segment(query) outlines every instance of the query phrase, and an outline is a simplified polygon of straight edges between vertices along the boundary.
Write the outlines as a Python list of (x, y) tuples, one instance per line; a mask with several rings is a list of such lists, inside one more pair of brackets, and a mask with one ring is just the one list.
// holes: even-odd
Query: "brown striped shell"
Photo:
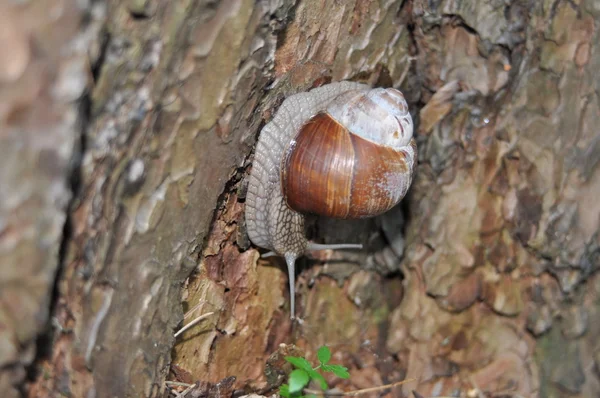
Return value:
[(335, 99), (326, 109), (309, 119), (299, 130), (284, 152), (281, 168), (282, 191), (287, 205), (295, 211), (337, 218), (360, 218), (376, 216), (392, 208), (404, 197), (412, 181), (414, 166), (416, 162), (416, 144), (412, 136), (412, 121), (402, 94), (394, 89), (375, 89), (367, 91), (349, 92)]

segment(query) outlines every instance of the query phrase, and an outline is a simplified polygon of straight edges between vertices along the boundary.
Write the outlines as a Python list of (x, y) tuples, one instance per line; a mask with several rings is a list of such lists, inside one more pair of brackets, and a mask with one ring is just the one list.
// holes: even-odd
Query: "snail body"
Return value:
[(362, 218), (375, 216), (389, 210), (403, 198), (411, 184), (416, 157), (416, 145), (413, 137), (413, 125), (404, 96), (395, 89), (372, 88), (363, 84), (352, 82), (337, 82), (287, 97), (271, 121), (260, 132), (246, 197), (246, 224), (249, 237), (253, 243), (285, 258), (288, 267), (292, 318), (294, 317), (294, 284), (295, 261), (307, 251), (314, 250), (363, 247), (355, 244), (325, 245), (307, 241), (304, 228), (304, 214), (309, 213), (337, 218)]

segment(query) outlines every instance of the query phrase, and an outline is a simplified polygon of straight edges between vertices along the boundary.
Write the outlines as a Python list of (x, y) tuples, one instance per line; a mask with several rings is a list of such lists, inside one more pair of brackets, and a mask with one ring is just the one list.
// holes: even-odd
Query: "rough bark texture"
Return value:
[[(319, 345), (330, 345), (335, 361), (351, 368), (349, 381), (329, 380), (331, 385), (345, 390), (371, 387), (412, 377), (419, 380), (388, 392), (386, 396), (408, 396), (413, 389), (425, 396), (490, 396), (591, 397), (600, 395), (600, 166), (600, 28), (600, 7), (595, 0), (553, 1), (339, 1), (161, 0), (60, 1), (0, 3), (0, 35), (0, 389), (10, 398), (26, 390), (29, 396), (167, 396), (166, 377), (188, 382), (203, 381), (197, 391), (264, 390), (281, 383), (281, 355), (303, 351), (311, 361)], [(303, 324), (290, 324), (284, 263), (264, 258), (243, 238), (243, 179), (251, 166), (251, 151), (259, 130), (285, 96), (326, 82), (346, 79), (399, 88), (405, 93), (418, 127), (419, 163), (414, 184), (404, 204), (378, 219), (344, 223), (324, 219), (310, 225), (313, 238), (329, 241), (364, 241), (370, 250), (360, 253), (318, 253), (299, 270), (297, 303)], [(214, 313), (175, 339), (176, 328), (207, 312)]]
[(92, 5), (69, 0), (39, 2), (0, 2), (0, 392), (3, 397), (17, 397), (25, 379), (27, 366), (31, 364), (36, 355), (36, 338), (47, 328), (52, 296), (68, 203), (71, 197), (70, 181), (72, 158), (81, 137), (81, 104), (78, 100), (88, 85), (90, 72), (89, 61), (98, 57), (100, 50), (96, 37), (99, 26), (97, 9)]

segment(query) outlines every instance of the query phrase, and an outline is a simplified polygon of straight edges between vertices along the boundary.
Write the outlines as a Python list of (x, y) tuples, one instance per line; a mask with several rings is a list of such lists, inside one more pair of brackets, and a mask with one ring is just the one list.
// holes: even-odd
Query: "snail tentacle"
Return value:
[(362, 249), (364, 245), (360, 244), (352, 244), (348, 243), (344, 244), (321, 244), (313, 242), (309, 242), (307, 248), (308, 251), (331, 250), (357, 249)]

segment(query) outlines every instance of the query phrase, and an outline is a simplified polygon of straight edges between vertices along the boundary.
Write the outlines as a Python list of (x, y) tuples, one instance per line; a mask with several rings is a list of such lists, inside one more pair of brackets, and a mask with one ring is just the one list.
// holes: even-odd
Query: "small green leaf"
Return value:
[(312, 370), (312, 366), (311, 365), (305, 358), (292, 356), (286, 356), (284, 359), (299, 369), (302, 369), (308, 372)]
[(306, 385), (309, 381), (309, 374), (305, 370), (301, 369), (295, 369), (290, 373), (289, 380), (289, 392), (292, 394), (301, 391)]
[(280, 396), (284, 398), (291, 398), (291, 395), (289, 390), (289, 386), (286, 384), (282, 384), (280, 387), (279, 392)]
[(343, 379), (347, 379), (351, 376), (350, 375), (347, 368), (343, 366), (339, 365), (322, 365), (321, 369), (326, 372), (330, 372), (334, 373), (337, 377), (339, 377)]
[(321, 388), (321, 389), (325, 390), (329, 389), (325, 379), (320, 373), (316, 371), (311, 369), (308, 373), (311, 379), (319, 383)]
[(328, 363), (331, 358), (331, 352), (328, 347), (324, 346), (323, 346), (318, 349), (317, 353), (317, 357), (321, 364), (325, 364)]

